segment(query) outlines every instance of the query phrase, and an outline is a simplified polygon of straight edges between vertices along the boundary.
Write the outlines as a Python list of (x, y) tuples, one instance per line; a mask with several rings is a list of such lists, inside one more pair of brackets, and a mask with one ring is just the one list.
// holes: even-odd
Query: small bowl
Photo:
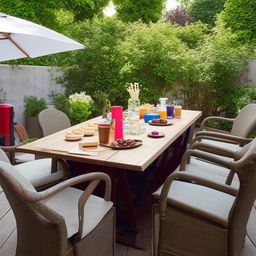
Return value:
[(155, 119), (159, 119), (160, 117), (160, 115), (156, 113), (150, 113), (146, 112), (148, 113), (144, 113), (144, 122), (147, 123), (151, 120)]

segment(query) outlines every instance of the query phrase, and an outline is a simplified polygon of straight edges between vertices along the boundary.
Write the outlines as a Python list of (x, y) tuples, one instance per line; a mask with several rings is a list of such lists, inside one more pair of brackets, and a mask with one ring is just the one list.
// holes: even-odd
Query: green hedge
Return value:
[(140, 94), (141, 103), (157, 103), (160, 96), (169, 95), (174, 98), (178, 98), (182, 100), (185, 108), (203, 110), (204, 117), (211, 114), (235, 115), (238, 108), (233, 106), (240, 96), (240, 88), (237, 77), (247, 68), (247, 59), (250, 53), (246, 47), (237, 45), (237, 38), (221, 24), (211, 30), (201, 23), (192, 24), (185, 27), (180, 27), (162, 22), (146, 24), (139, 22), (126, 24), (114, 18), (102, 18), (81, 23), (69, 30), (70, 34), (85, 44), (88, 48), (83, 51), (74, 51), (71, 58), (66, 58), (63, 65), (64, 75), (60, 80), (65, 87), (67, 95), (76, 92), (83, 91), (92, 96), (98, 109), (94, 110), (94, 114), (101, 113), (102, 108), (110, 100), (112, 105), (117, 104), (126, 107), (129, 96), (125, 88), (128, 83), (138, 82), (143, 85)]

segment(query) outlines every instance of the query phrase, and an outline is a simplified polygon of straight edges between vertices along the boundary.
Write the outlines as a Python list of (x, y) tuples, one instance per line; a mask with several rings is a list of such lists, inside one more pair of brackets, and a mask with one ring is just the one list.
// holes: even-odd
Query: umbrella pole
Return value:
[(10, 40), (10, 42), (14, 44), (20, 51), (28, 57), (30, 57), (28, 53), (17, 44), (19, 43), (16, 43), (16, 41), (12, 39), (9, 33), (0, 32), (2, 34), (6, 37), (4, 38), (0, 38), (0, 40)]

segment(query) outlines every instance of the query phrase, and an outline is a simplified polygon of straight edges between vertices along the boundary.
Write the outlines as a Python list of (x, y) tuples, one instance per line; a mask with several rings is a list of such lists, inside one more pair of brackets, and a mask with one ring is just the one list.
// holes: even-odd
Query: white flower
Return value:
[(69, 96), (69, 101), (72, 102), (79, 102), (92, 103), (93, 101), (91, 97), (92, 96), (86, 95), (86, 92), (82, 91), (83, 92), (73, 94)]

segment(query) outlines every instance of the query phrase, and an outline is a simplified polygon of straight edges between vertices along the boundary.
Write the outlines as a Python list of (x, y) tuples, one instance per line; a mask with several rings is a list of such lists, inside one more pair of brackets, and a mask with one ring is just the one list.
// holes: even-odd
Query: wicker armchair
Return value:
[[(0, 161), (0, 183), (15, 215), (17, 226), (17, 244), (16, 255), (39, 256), (115, 256), (115, 211), (113, 204), (110, 200), (111, 180), (106, 174), (100, 173), (92, 173), (79, 176), (58, 184), (42, 192), (36, 192), (33, 186), (9, 164)], [(106, 187), (104, 199), (91, 194), (102, 179), (105, 183)], [(82, 182), (90, 182), (85, 191), (79, 190), (71, 187)]]
[(245, 240), (247, 222), (256, 196), (256, 139), (251, 144), (240, 152), (239, 159), (229, 163), (230, 168), (237, 174), (240, 184), (239, 188), (237, 189), (227, 185), (214, 182), (186, 172), (178, 172), (170, 175), (166, 180), (162, 190), (158, 190), (154, 195), (155, 199), (160, 202), (153, 206), (153, 241), (154, 255), (164, 256), (169, 255), (184, 255), (195, 256), (202, 255), (213, 256), (217, 255), (230, 256), (239, 256)]
[[(208, 143), (210, 143), (221, 147), (228, 148), (235, 150), (251, 141), (252, 139), (247, 138), (250, 134), (256, 127), (256, 104), (250, 104), (245, 106), (234, 119), (215, 116), (208, 117), (204, 119), (200, 126), (200, 130), (195, 136), (191, 143), (192, 144), (197, 141), (201, 141), (202, 140)], [(222, 131), (224, 130), (214, 129), (207, 126), (207, 122), (212, 120), (219, 121), (233, 122), (232, 128), (230, 132)]]

